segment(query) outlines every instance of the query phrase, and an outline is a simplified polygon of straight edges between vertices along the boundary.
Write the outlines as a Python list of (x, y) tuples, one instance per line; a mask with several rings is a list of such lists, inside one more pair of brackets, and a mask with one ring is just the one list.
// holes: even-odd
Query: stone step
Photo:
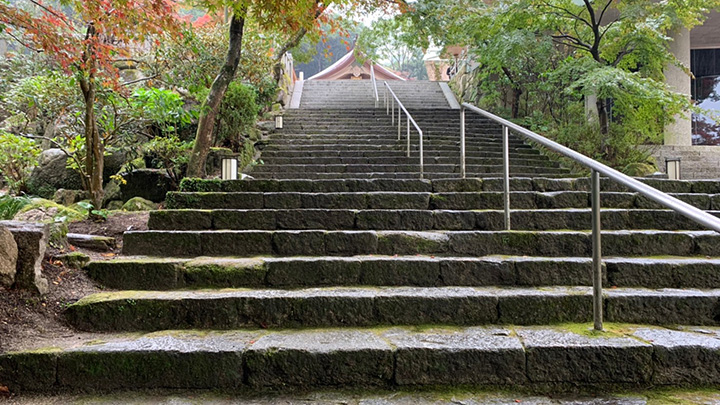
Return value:
[[(281, 138), (283, 139), (271, 138), (267, 145), (301, 146), (314, 145), (342, 145), (345, 147), (352, 148), (370, 145), (405, 146), (406, 138), (404, 134), (399, 141), (395, 136), (381, 136), (370, 138), (345, 139), (341, 138), (314, 139), (303, 134), (294, 138)], [(502, 141), (491, 138), (466, 140), (466, 148), (498, 147), (502, 147)], [(451, 146), (459, 146), (460, 140), (449, 138), (438, 139), (440, 138), (424, 139), (424, 147), (430, 149), (436, 145)], [(512, 147), (530, 147), (519, 140), (515, 140), (510, 143)], [(413, 144), (417, 142), (415, 136), (411, 139)]]
[[(364, 192), (375, 191), (418, 192), (434, 192), (438, 193), (453, 192), (503, 191), (502, 178), (488, 178), (481, 178), (421, 180), (417, 179), (366, 179), (348, 180), (228, 180), (224, 181), (213, 179), (204, 180), (189, 178), (183, 180), (180, 186), (182, 191), (190, 192), (195, 191), (210, 192), (214, 191), (237, 192), (247, 191), (268, 192), (290, 191), (295, 192)], [(590, 178), (550, 178), (535, 177), (531, 178), (510, 178), (510, 187), (512, 191), (532, 191), (545, 192), (568, 191), (590, 191)], [(720, 194), (720, 180), (672, 180), (637, 178), (637, 180), (669, 193)], [(601, 190), (611, 192), (627, 192), (625, 187), (606, 178), (601, 178)]]
[[(592, 287), (499, 288), (493, 287), (330, 287), (292, 290), (234, 289), (181, 291), (126, 291), (92, 294), (68, 306), (65, 313), (68, 323), (81, 331), (148, 331), (172, 329), (302, 328), (402, 325), (478, 325), (498, 324), (519, 325), (544, 325), (566, 322), (587, 322), (592, 320)], [(688, 324), (699, 325), (718, 325), (720, 321), (720, 290), (613, 288), (604, 291), (604, 311), (606, 322), (637, 323), (660, 325)]]
[[(353, 257), (298, 257), (286, 258), (258, 257), (250, 259), (201, 257), (196, 259), (131, 257), (112, 260), (91, 262), (87, 267), (88, 276), (106, 288), (126, 290), (163, 290), (213, 288), (299, 288), (341, 286), (402, 286), (421, 287), (464, 286), (480, 287), (501, 286), (509, 287), (588, 286), (592, 286), (592, 260), (587, 257), (562, 257), (558, 258), (515, 256), (456, 257), (405, 256), (357, 256)], [(604, 276), (603, 285), (611, 287), (720, 289), (720, 258), (709, 259), (705, 257), (621, 258), (604, 258)]]
[[(293, 145), (275, 144), (271, 143), (265, 146), (263, 151), (282, 150), (291, 150), (299, 152), (307, 152), (309, 155), (315, 151), (334, 151), (341, 150), (350, 152), (353, 151), (368, 151), (399, 150), (406, 151), (406, 147), (402, 140), (393, 144), (384, 145), (380, 144), (341, 144)], [(424, 148), (427, 152), (436, 151), (459, 151), (459, 146), (452, 144), (431, 144)], [(523, 145), (519, 144), (509, 149), (513, 152), (523, 151), (527, 154), (539, 155), (540, 153), (528, 145)], [(490, 145), (490, 144), (477, 152), (503, 152), (502, 145)], [(412, 141), (410, 150), (415, 151), (419, 150), (415, 140)], [(455, 156), (460, 156), (458, 152)]]
[[(251, 257), (256, 255), (301, 256), (403, 255), (422, 254), (473, 256), (500, 255), (519, 255), (561, 257), (568, 256), (589, 256), (591, 252), (590, 232), (579, 231), (435, 231), (431, 232), (403, 231), (253, 231), (125, 231), (123, 251), (125, 255), (174, 256), (184, 257), (221, 256)], [(662, 255), (685, 256), (720, 256), (720, 234), (713, 231), (686, 231), (625, 230), (621, 231), (602, 231), (602, 253), (607, 256), (649, 256)]]
[[(421, 179), (420, 172), (384, 172), (376, 173), (372, 172), (358, 173), (322, 173), (308, 172), (304, 173), (290, 172), (278, 172), (274, 173), (264, 172), (260, 172), (252, 176), (258, 179), (294, 180), (311, 179), (319, 180), (346, 179), (352, 180), (363, 179)], [(535, 170), (527, 172), (511, 172), (511, 177), (526, 177), (534, 175), (545, 177), (565, 178), (573, 175), (569, 173), (547, 173), (541, 168), (536, 168)], [(434, 173), (430, 172), (424, 174), (423, 178), (428, 179), (443, 179), (452, 178), (461, 179), (460, 173)], [(467, 172), (467, 177), (496, 177), (502, 175), (500, 172), (480, 173)]]
[[(502, 209), (504, 205), (504, 192), (460, 192), (438, 193), (416, 192), (255, 192), (206, 192), (202, 193), (190, 192), (168, 192), (166, 202), (169, 209), (350, 209), (355, 210), (378, 209), (391, 210), (395, 209), (432, 210), (483, 210)], [(510, 209), (551, 209), (584, 208), (590, 207), (590, 193), (585, 191), (541, 192), (529, 191), (515, 191), (510, 193)], [(663, 209), (658, 204), (636, 193), (602, 192), (601, 197), (602, 208), (612, 208)], [(720, 210), (720, 194), (670, 194), (702, 210)]]
[(720, 359), (717, 354), (720, 333), (713, 327), (686, 327), (671, 329), (645, 325), (624, 325), (603, 333), (591, 332), (589, 324), (566, 324), (552, 327), (490, 325), (481, 327), (437, 327), (418, 329), (412, 327), (320, 329), (294, 331), (238, 330), (197, 333), (192, 331), (166, 331), (144, 334), (106, 336), (103, 340), (79, 339), (71, 344), (58, 342), (54, 351), (26, 350), (0, 356), (0, 381), (13, 392), (108, 391), (147, 389), (214, 389), (238, 391), (298, 388), (340, 387), (355, 390), (359, 388), (414, 389), (424, 386), (526, 387), (531, 390), (539, 384), (552, 386), (554, 394), (568, 387), (626, 386), (710, 386), (720, 384)]
[[(291, 157), (306, 158), (311, 156), (316, 157), (406, 157), (406, 151), (401, 148), (381, 150), (361, 150), (363, 149), (337, 151), (329, 150), (313, 150), (310, 154), (308, 151), (284, 150), (263, 150), (261, 158), (280, 157)], [(435, 151), (437, 150), (424, 150), (424, 159), (428, 161), (436, 157), (444, 157), (459, 158), (459, 151), (447, 150)], [(502, 158), (502, 152), (498, 151), (466, 151), (466, 158)], [(510, 158), (540, 158), (542, 155), (531, 149), (519, 149), (510, 151)], [(419, 158), (419, 154), (415, 151), (411, 158)]]
[[(345, 165), (321, 164), (305, 164), (295, 165), (273, 164), (266, 163), (261, 165), (253, 166), (252, 171), (253, 175), (259, 173), (281, 173), (285, 172), (298, 173), (361, 173), (390, 172), (394, 173), (419, 172), (420, 166), (412, 164), (400, 165), (379, 165), (363, 164)], [(549, 174), (556, 174), (569, 173), (569, 169), (560, 167), (540, 166), (533, 165), (523, 166), (518, 164), (510, 166), (510, 173), (528, 173), (537, 170)], [(425, 173), (460, 173), (460, 167), (456, 164), (442, 164), (426, 163), (422, 166)], [(474, 165), (466, 164), (466, 171), (469, 173), (496, 173), (502, 171), (502, 165)]]
[[(359, 157), (311, 157), (268, 157), (264, 158), (264, 165), (297, 164), (351, 165), (396, 165), (419, 164), (418, 157)], [(511, 165), (534, 166), (548, 166), (557, 167), (559, 163), (551, 161), (545, 156), (535, 156), (537, 157), (523, 158), (513, 157), (510, 161)], [(466, 165), (503, 165), (503, 160), (499, 158), (466, 158)], [(439, 164), (459, 164), (459, 156), (451, 157), (435, 157), (426, 159), (426, 163)]]
[[(503, 210), (472, 211), (468, 210), (402, 210), (294, 209), (212, 210), (172, 210), (151, 211), (148, 223), (149, 230), (405, 230), (422, 231), (445, 230), (504, 230)], [(620, 209), (603, 209), (601, 215), (601, 227), (607, 230), (638, 229), (681, 230), (701, 230), (706, 229), (693, 221), (670, 210)], [(589, 230), (591, 226), (591, 209), (539, 209), (535, 210), (515, 210), (511, 212), (511, 222), (513, 230)], [(716, 216), (720, 216), (720, 211), (707, 211)]]

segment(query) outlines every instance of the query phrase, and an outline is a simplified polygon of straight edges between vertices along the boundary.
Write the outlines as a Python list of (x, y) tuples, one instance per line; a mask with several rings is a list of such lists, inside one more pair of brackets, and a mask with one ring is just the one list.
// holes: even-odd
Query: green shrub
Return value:
[(166, 136), (159, 136), (154, 138), (143, 147), (144, 153), (154, 158), (154, 166), (165, 169), (168, 174), (176, 187), (178, 185), (184, 174), (192, 147), (193, 142), (184, 142), (175, 135), (171, 134)]
[(186, 111), (184, 108), (184, 102), (181, 96), (171, 91), (160, 88), (151, 88), (147, 89), (140, 87), (133, 92), (132, 99), (132, 105), (143, 117), (158, 128), (161, 134), (176, 134), (179, 128), (190, 124), (196, 113), (195, 111)]
[(16, 196), (4, 195), (0, 197), (0, 220), (11, 220), (20, 210), (31, 202), (31, 198), (24, 196)]
[(33, 140), (2, 131), (0, 131), (0, 171), (11, 192), (17, 193), (26, 191), (26, 182), (32, 169), (37, 163), (41, 150)]
[(217, 116), (216, 129), (216, 142), (221, 145), (233, 147), (235, 150), (242, 144), (241, 137), (249, 133), (250, 129), (253, 128), (257, 119), (259, 108), (256, 101), (257, 95), (254, 89), (250, 86), (234, 81), (229, 86), (225, 95)]

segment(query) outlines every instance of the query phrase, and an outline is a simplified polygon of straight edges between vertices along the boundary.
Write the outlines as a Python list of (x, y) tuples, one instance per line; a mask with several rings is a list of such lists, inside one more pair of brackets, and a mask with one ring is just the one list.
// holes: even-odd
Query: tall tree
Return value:
[(230, 38), (225, 63), (216, 77), (201, 110), (194, 146), (188, 164), (188, 176), (201, 177), (205, 176), (205, 164), (209, 150), (213, 142), (213, 131), (218, 110), (223, 97), (236, 72), (242, 47), (243, 25), (246, 18), (250, 17), (256, 20), (261, 28), (270, 31), (279, 32), (289, 36), (291, 46), (295, 35), (299, 34), (300, 38), (317, 24), (319, 16), (330, 6), (348, 7), (355, 10), (371, 10), (377, 7), (389, 7), (395, 4), (393, 0), (330, 0), (323, 2), (315, 0), (207, 0), (203, 2), (210, 12), (226, 11), (231, 15), (230, 28)]
[(55, 7), (40, 0), (30, 0), (31, 7), (25, 8), (0, 2), (0, 27), (5, 26), (6, 32), (24, 46), (35, 51), (46, 53), (68, 75), (75, 79), (80, 88), (84, 101), (85, 153), (84, 165), (80, 169), (83, 186), (89, 192), (92, 203), (97, 210), (101, 207), (103, 195), (104, 137), (98, 126), (95, 105), (99, 89), (105, 87), (121, 91), (123, 84), (115, 63), (121, 58), (126, 58), (131, 55), (133, 46), (142, 45), (158, 34), (177, 31), (180, 25), (169, 2), (161, 0), (64, 0), (60, 2), (61, 7)]

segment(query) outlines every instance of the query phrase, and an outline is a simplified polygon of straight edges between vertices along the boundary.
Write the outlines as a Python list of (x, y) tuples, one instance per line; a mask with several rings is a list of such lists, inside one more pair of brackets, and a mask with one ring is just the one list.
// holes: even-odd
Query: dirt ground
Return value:
[(91, 280), (83, 270), (64, 267), (55, 257), (67, 251), (79, 251), (87, 254), (94, 260), (104, 260), (111, 259), (120, 253), (122, 244), (122, 233), (128, 230), (147, 230), (148, 213), (120, 213), (110, 216), (106, 222), (98, 223), (87, 220), (76, 222), (69, 225), (70, 232), (116, 237), (119, 245), (115, 252), (93, 252), (72, 247), (65, 249), (48, 248), (43, 264), (43, 275), (47, 278), (49, 285), (48, 293), (42, 296), (23, 290), (0, 288), (0, 353), (21, 349), (51, 346), (53, 342), (71, 339), (84, 339), (95, 335), (76, 332), (67, 325), (62, 314), (66, 306), (85, 296), (103, 290)]

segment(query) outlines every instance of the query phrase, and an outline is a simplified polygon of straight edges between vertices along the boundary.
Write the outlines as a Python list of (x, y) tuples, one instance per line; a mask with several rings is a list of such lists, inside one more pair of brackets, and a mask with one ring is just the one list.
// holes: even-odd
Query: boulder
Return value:
[(17, 245), (11, 232), (6, 227), (0, 227), (0, 286), (8, 288), (12, 286), (15, 280), (18, 255)]
[(122, 199), (122, 194), (119, 182), (113, 179), (111, 180), (105, 185), (103, 199), (103, 207), (107, 207), (111, 201), (120, 200)]
[(157, 209), (157, 205), (151, 201), (144, 199), (141, 197), (134, 197), (129, 200), (122, 206), (122, 210), (127, 211), (149, 211)]
[(65, 267), (76, 269), (80, 269), (85, 267), (90, 261), (90, 257), (84, 253), (78, 252), (72, 252), (70, 253), (63, 254), (55, 257), (55, 259), (61, 261)]
[(258, 121), (256, 125), (258, 129), (259, 129), (264, 132), (270, 132), (275, 130), (276, 129), (275, 125), (275, 121)]
[(113, 251), (116, 247), (116, 238), (96, 235), (80, 234), (68, 233), (67, 236), (68, 243), (74, 246), (95, 251)]
[(47, 293), (48, 287), (48, 282), (42, 275), (42, 263), (47, 246), (50, 224), (15, 221), (0, 221), (0, 227), (5, 227), (10, 231), (17, 245), (17, 249), (18, 253), (15, 280), (15, 287), (26, 289), (42, 294)]
[(153, 202), (161, 202), (165, 200), (166, 192), (175, 190), (171, 179), (163, 169), (138, 169), (123, 175), (126, 183), (120, 185), (123, 202), (135, 197), (140, 197)]
[[(52, 198), (56, 190), (60, 189), (73, 190), (79, 190), (83, 188), (82, 182), (79, 173), (72, 169), (67, 168), (67, 156), (59, 149), (48, 149), (41, 154), (38, 165), (32, 172), (27, 182), (28, 190), (31, 194), (35, 194), (44, 198)], [(125, 154), (119, 151), (115, 151), (105, 156), (103, 175), (103, 182), (109, 182), (110, 176), (118, 173), (124, 164), (125, 158)]]
[(108, 210), (113, 211), (121, 210), (123, 206), (123, 202), (120, 200), (114, 200), (108, 202), (105, 208)]
[(86, 198), (87, 193), (81, 190), (74, 190), (58, 189), (54, 194), (53, 201), (59, 204), (67, 206), (71, 205), (77, 202), (81, 201)]
[(67, 156), (59, 149), (48, 149), (41, 154), (38, 166), (32, 172), (27, 182), (28, 191), (33, 194), (46, 198), (52, 198), (57, 189), (67, 189), (74, 190), (83, 188), (80, 176), (77, 172), (71, 169), (67, 168)]

